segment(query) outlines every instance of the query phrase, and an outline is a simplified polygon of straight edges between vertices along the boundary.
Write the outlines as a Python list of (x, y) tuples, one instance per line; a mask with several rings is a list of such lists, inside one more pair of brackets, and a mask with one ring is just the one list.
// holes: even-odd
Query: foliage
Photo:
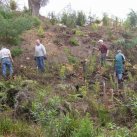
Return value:
[(83, 96), (86, 96), (88, 91), (88, 84), (87, 82), (84, 86), (80, 87), (79, 91), (80, 91)]
[(82, 26), (86, 23), (86, 16), (82, 11), (78, 11), (77, 13), (74, 11), (70, 11), (68, 12), (64, 12), (61, 17), (61, 23), (62, 23), (67, 26), (73, 28), (77, 26), (75, 25)]
[(81, 30), (77, 29), (75, 30), (73, 31), (75, 31), (75, 35), (78, 36), (84, 36), (84, 34)]
[(97, 66), (96, 63), (97, 58), (96, 57), (94, 54), (92, 57), (91, 56), (87, 65), (87, 72), (88, 74), (92, 74), (95, 70)]
[(61, 19), (61, 23), (62, 23), (67, 26), (73, 28), (76, 26), (76, 13), (75, 12), (71, 13), (66, 13), (65, 11), (62, 15)]
[(103, 24), (104, 26), (108, 26), (109, 24), (109, 18), (107, 14), (105, 12), (103, 15), (103, 20), (102, 18)]
[(45, 37), (45, 33), (43, 27), (41, 26), (40, 25), (38, 31), (38, 35), (40, 38), (44, 38)]
[(98, 29), (99, 28), (97, 24), (96, 23), (92, 23), (91, 26), (91, 30), (96, 32)]
[(133, 10), (131, 10), (129, 14), (128, 15), (127, 21), (128, 20), (129, 20), (129, 24), (131, 28), (133, 28), (137, 26), (137, 13)]
[(17, 4), (15, 0), (10, 0), (10, 8), (13, 12), (14, 11), (17, 9)]
[(11, 12), (7, 10), (2, 10), (1, 8), (0, 13), (1, 20), (0, 23), (0, 39), (5, 42), (8, 42), (12, 44), (18, 44), (19, 38), (19, 36), (22, 32), (31, 28), (34, 26), (39, 25), (40, 22), (37, 19), (27, 15), (23, 16), (25, 15), (18, 15), (18, 17), (15, 13), (11, 13)]
[(77, 18), (76, 23), (78, 26), (83, 26), (86, 22), (86, 15), (81, 11), (80, 10), (77, 14)]
[(50, 120), (54, 120), (58, 115), (58, 110), (57, 112), (58, 107), (61, 103), (61, 101), (60, 97), (56, 96), (53, 96), (55, 97), (49, 99), (47, 105), (46, 103), (46, 107), (41, 100), (35, 100), (32, 104), (32, 111), (31, 109), (33, 116), (34, 114), (35, 121), (39, 122), (40, 123), (44, 126), (44, 125), (48, 125), (48, 123)]
[(58, 22), (58, 20), (54, 12), (52, 12), (48, 14), (50, 19), (51, 24), (54, 25)]
[(79, 46), (78, 40), (74, 37), (72, 37), (69, 41), (69, 43), (73, 46)]
[(72, 55), (68, 55), (68, 57), (67, 57), (70, 64), (76, 64), (78, 62), (78, 58)]
[(22, 54), (22, 49), (18, 47), (16, 47), (12, 49), (11, 52), (12, 56), (15, 57), (16, 57)]
[(73, 137), (94, 137), (94, 133), (93, 122), (87, 117), (84, 118), (80, 121), (78, 129), (76, 129), (73, 133)]
[(62, 80), (65, 79), (66, 75), (66, 68), (63, 64), (60, 69), (60, 76)]
[(39, 128), (35, 128), (30, 126), (24, 122), (20, 121), (14, 121), (10, 118), (7, 116), (1, 116), (0, 123), (0, 135), (8, 136), (6, 135), (11, 134), (12, 134), (12, 135), (20, 137), (25, 137), (23, 136), (28, 137), (37, 137), (43, 134), (41, 129)]
[(48, 125), (46, 130), (47, 132), (48, 137), (70, 137), (72, 134), (73, 129), (74, 131), (76, 121), (68, 115), (58, 118), (54, 119), (56, 120), (51, 120)]

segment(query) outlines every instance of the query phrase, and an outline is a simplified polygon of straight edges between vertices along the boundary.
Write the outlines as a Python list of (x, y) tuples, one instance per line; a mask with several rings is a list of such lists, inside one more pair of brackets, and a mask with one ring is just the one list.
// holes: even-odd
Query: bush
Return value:
[(85, 118), (84, 118), (79, 122), (79, 126), (78, 129), (76, 129), (73, 133), (73, 137), (95, 137), (94, 134), (94, 128), (93, 130), (94, 126), (93, 128), (93, 122), (87, 117)]
[(93, 31), (97, 31), (99, 27), (98, 26), (96, 23), (93, 23), (91, 26), (91, 30)]
[(43, 28), (42, 27), (41, 25), (38, 30), (38, 35), (40, 38), (44, 38), (45, 37), (45, 33)]
[(41, 136), (45, 137), (41, 134), (44, 134), (41, 132), (43, 132), (39, 127), (34, 129), (34, 126), (32, 127), (25, 123), (21, 121), (14, 121), (10, 118), (5, 117), (1, 116), (0, 121), (0, 135), (7, 136), (7, 135), (10, 136), (10, 135), (20, 137), (36, 137)]
[(84, 34), (81, 30), (75, 29), (77, 30), (73, 30), (75, 31), (75, 35), (78, 36), (84, 36)]
[(72, 37), (69, 42), (72, 46), (79, 46), (78, 40), (74, 37)]
[(68, 60), (70, 64), (76, 64), (78, 62), (78, 58), (72, 55), (68, 55)]
[(12, 56), (15, 57), (20, 55), (21, 53), (22, 55), (22, 49), (18, 47), (14, 48), (11, 50), (11, 52)]
[(12, 44), (16, 44), (17, 45), (19, 41), (20, 37), (18, 36), (24, 31), (30, 29), (34, 26), (34, 27), (40, 24), (40, 21), (36, 18), (26, 15), (19, 15), (12, 13), (7, 10), (2, 10), (1, 8), (0, 13), (0, 20), (1, 18), (0, 25), (0, 40), (4, 42)]

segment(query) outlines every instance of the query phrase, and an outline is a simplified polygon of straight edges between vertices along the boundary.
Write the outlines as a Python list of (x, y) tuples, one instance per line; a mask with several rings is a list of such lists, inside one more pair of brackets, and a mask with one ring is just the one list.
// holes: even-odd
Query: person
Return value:
[(95, 49), (99, 51), (100, 51), (101, 54), (100, 57), (101, 55), (100, 60), (101, 66), (104, 66), (106, 62), (106, 56), (108, 56), (108, 49), (106, 45), (104, 44), (103, 40), (100, 39), (98, 42), (99, 44), (99, 48), (93, 48)]
[(43, 44), (42, 45), (39, 39), (36, 40), (35, 53), (35, 58), (38, 69), (40, 72), (44, 72), (45, 70), (44, 58), (45, 60), (46, 58), (46, 50)]
[(121, 50), (117, 50), (117, 53), (115, 57), (115, 70), (116, 76), (118, 80), (118, 83), (121, 83), (122, 81), (124, 69), (125, 58), (124, 53), (123, 55)]
[(1, 51), (0, 52), (0, 56), (2, 67), (2, 74), (5, 79), (8, 79), (9, 77), (7, 75), (7, 68), (9, 70), (9, 74), (10, 78), (11, 78), (13, 74), (13, 66), (12, 65), (13, 61), (10, 50), (5, 47), (2, 47)]

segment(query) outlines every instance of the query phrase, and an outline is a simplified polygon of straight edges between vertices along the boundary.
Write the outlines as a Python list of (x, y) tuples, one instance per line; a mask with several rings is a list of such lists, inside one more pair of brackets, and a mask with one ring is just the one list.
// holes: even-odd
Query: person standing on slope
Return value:
[(124, 69), (125, 58), (124, 53), (123, 55), (121, 50), (118, 50), (116, 55), (115, 58), (115, 71), (117, 79), (118, 79), (118, 83), (121, 83), (122, 81)]
[(43, 44), (42, 45), (39, 39), (36, 40), (35, 53), (35, 58), (38, 69), (40, 72), (44, 72), (45, 70), (45, 65), (44, 61), (46, 58), (46, 50)]
[[(12, 77), (13, 73), (13, 66), (12, 65), (13, 61), (10, 50), (4, 47), (3, 47), (0, 52), (0, 56), (2, 67), (2, 74), (3, 76), (6, 80)], [(7, 68), (9, 71), (9, 75), (10, 77), (7, 76)]]
[(104, 66), (106, 63), (106, 58), (108, 55), (108, 49), (106, 45), (104, 44), (103, 40), (100, 39), (98, 42), (99, 44), (99, 48), (93, 48), (95, 49), (99, 51), (100, 51), (101, 55), (100, 53), (100, 60), (101, 66)]

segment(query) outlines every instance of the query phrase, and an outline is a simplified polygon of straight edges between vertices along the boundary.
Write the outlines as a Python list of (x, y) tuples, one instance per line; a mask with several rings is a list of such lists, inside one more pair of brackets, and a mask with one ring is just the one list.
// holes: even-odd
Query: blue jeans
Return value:
[(8, 58), (3, 58), (2, 61), (2, 73), (5, 78), (7, 77), (7, 68), (9, 71), (9, 73), (11, 77), (13, 73), (13, 69), (11, 59), (7, 57)]
[(37, 65), (39, 71), (44, 72), (45, 70), (44, 57), (42, 56), (40, 57), (36, 57), (36, 61)]

